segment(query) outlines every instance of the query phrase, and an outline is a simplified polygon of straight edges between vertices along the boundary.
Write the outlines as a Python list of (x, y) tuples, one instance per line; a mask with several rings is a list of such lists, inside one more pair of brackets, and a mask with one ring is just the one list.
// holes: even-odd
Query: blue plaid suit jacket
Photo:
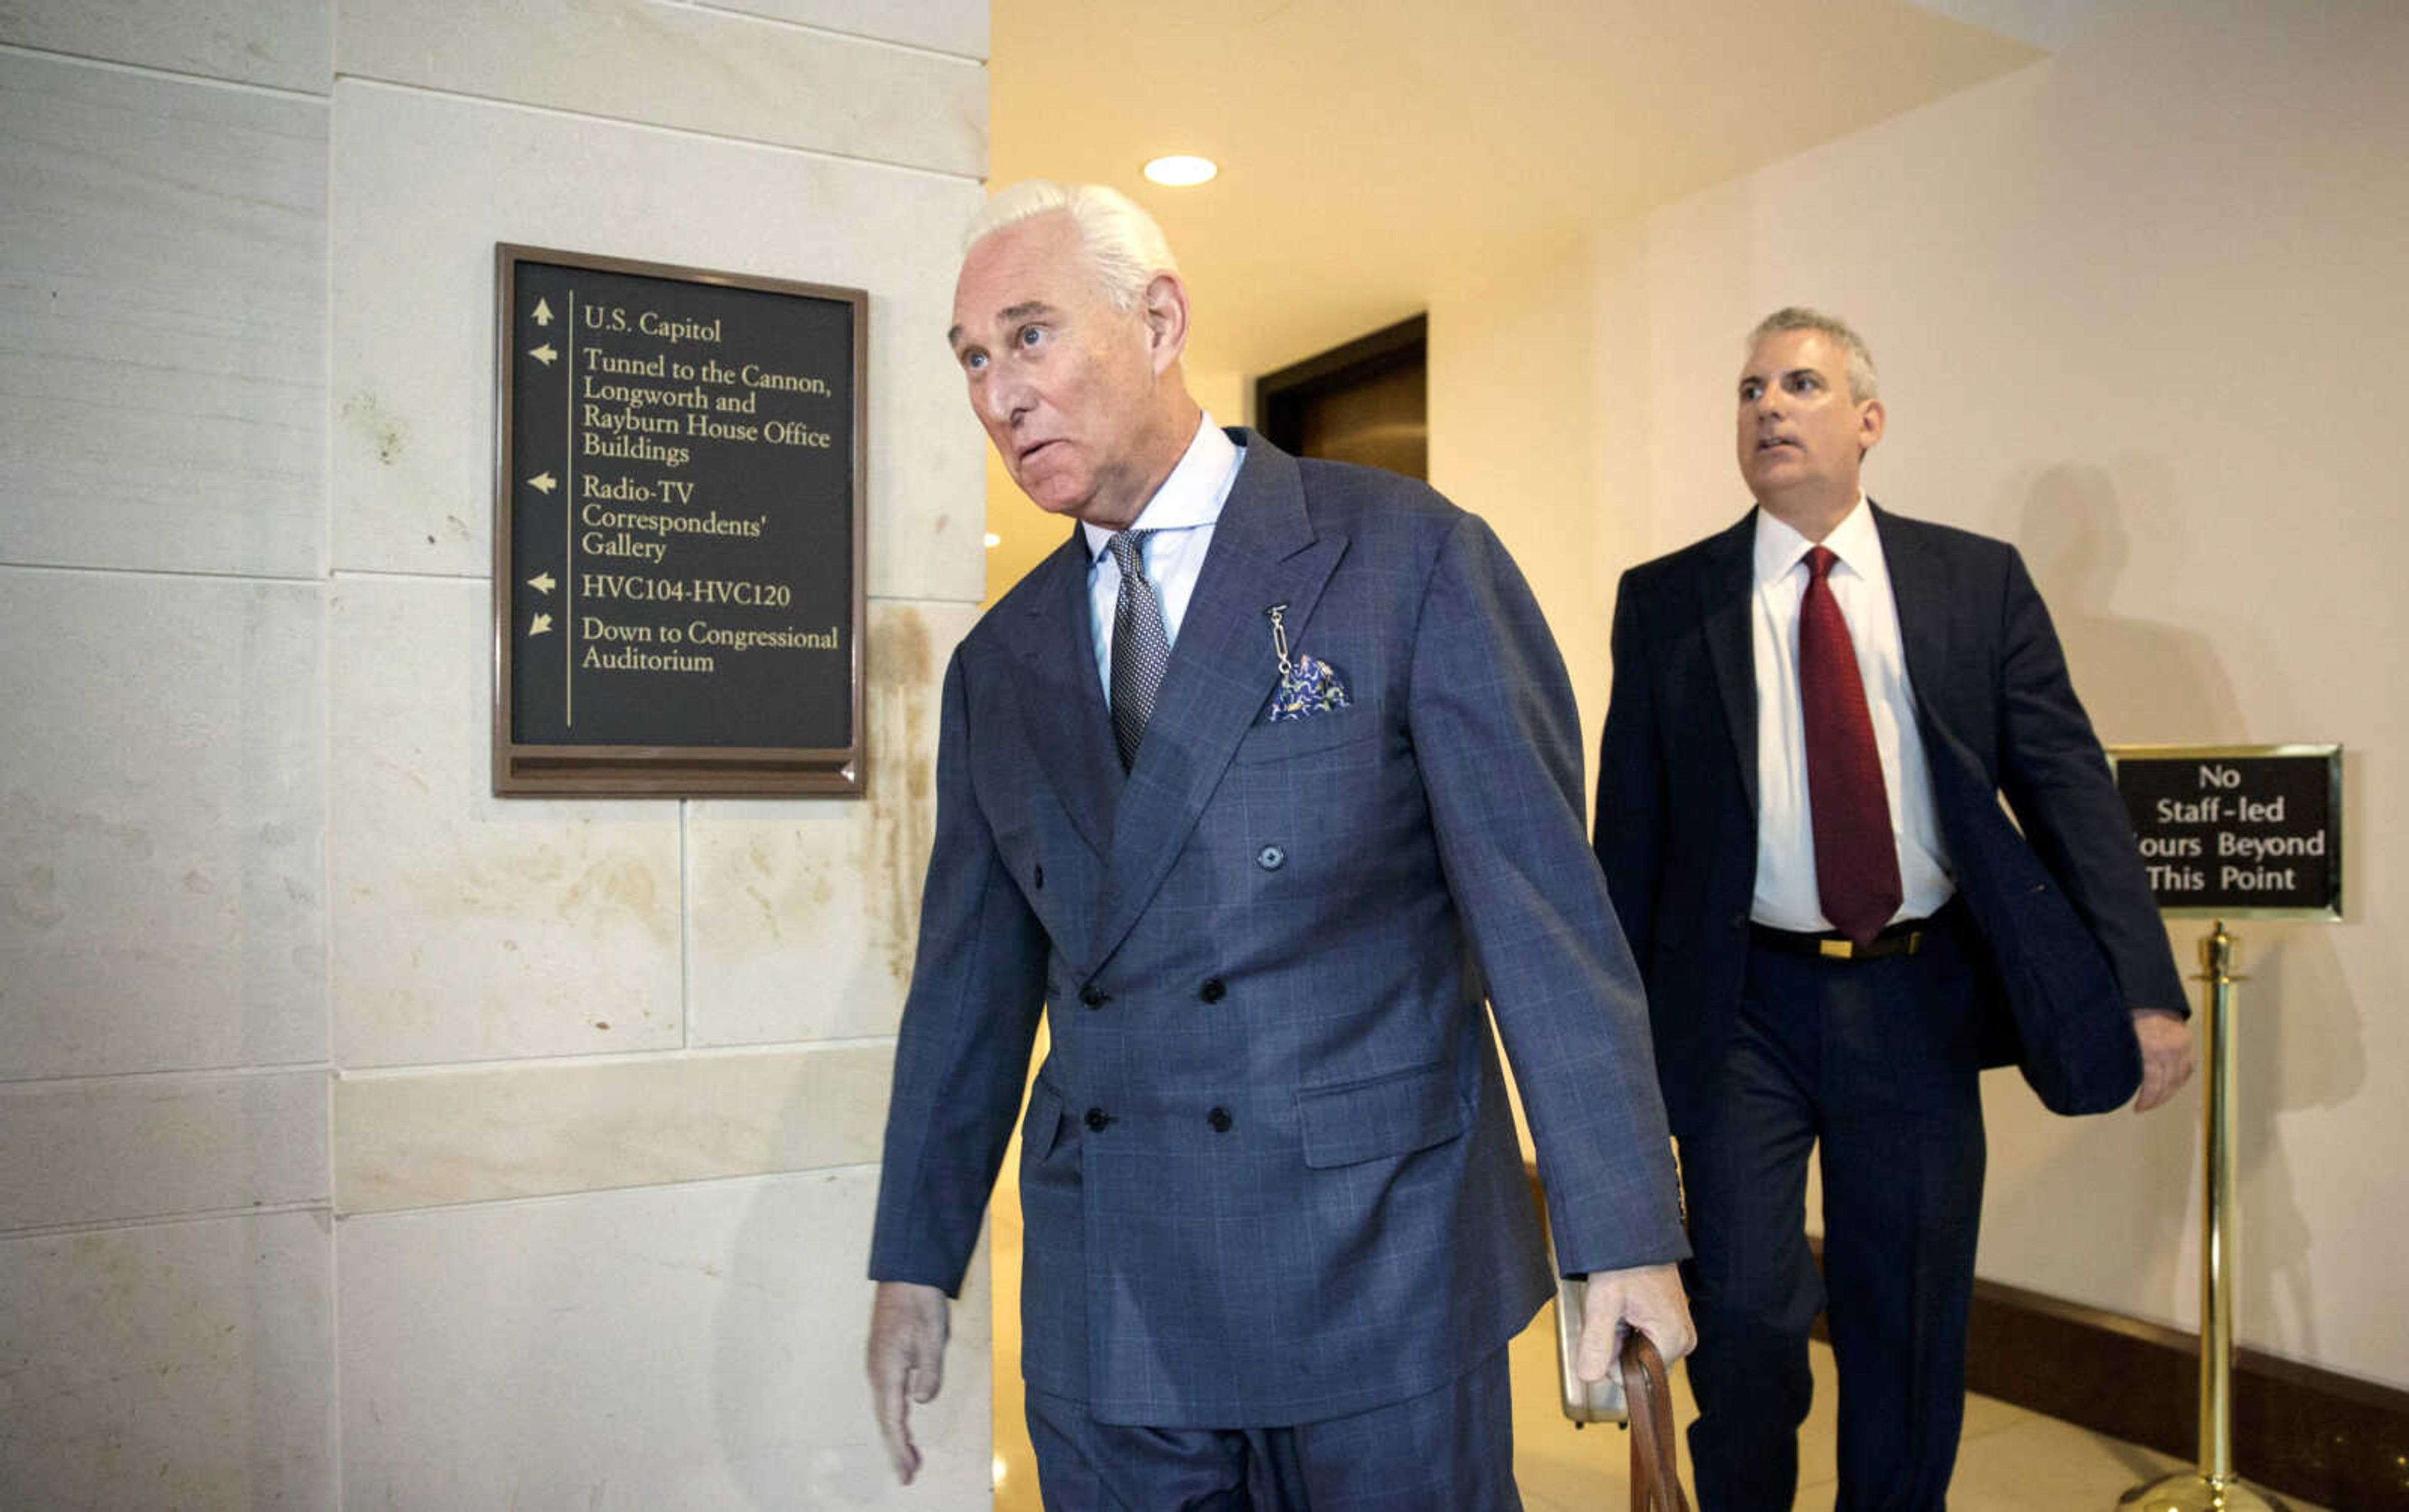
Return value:
[[(1133, 770), (1120, 771), (1090, 651), (1085, 550), (1076, 534), (984, 616), (954, 655), (944, 695), (935, 830), (915, 973), (901, 1029), (871, 1274), (959, 1288), (1022, 1089), (1041, 1004), (1051, 1004), (1051, 1046), (1023, 1118), (1024, 1375), (1038, 1389), (1085, 1403), (1098, 1421), (1163, 1427), (1245, 1427), (1315, 1421), (1407, 1398), (1443, 1384), (1523, 1327), (1551, 1289), (1484, 999), (1506, 1043), (1536, 1145), (1560, 1260), (1567, 1273), (1669, 1260), (1686, 1253), (1639, 984), (1584, 832), (1578, 717), (1560, 656), (1525, 583), (1488, 527), (1418, 482), (1367, 469), (1293, 458), (1237, 430), (1245, 451)], [(1351, 705), (1289, 723), (1263, 717), (1279, 678), (1266, 610), (1283, 604), (1291, 645), (1333, 666)]]

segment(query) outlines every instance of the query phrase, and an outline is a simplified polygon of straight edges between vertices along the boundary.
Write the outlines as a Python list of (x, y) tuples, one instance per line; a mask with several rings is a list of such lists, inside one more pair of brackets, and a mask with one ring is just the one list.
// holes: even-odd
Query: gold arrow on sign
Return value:
[(555, 585), (555, 582), (547, 571), (526, 581), (527, 584), (541, 593), (548, 595)]
[(527, 481), (529, 485), (549, 496), (556, 485), (555, 481), (547, 470)]
[(547, 326), (554, 318), (546, 301), (541, 297), (530, 317), (540, 325)]
[(539, 612), (533, 616), (528, 634), (532, 636), (547, 633), (551, 630), (551, 616), (547, 613)]
[(547, 366), (552, 365), (558, 353), (547, 343), (531, 350), (528, 354)]

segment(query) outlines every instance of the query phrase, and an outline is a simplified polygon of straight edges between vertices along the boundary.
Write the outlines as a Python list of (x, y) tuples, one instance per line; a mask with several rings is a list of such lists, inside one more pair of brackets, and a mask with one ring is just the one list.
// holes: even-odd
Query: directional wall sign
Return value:
[(2276, 917), (2337, 921), (2343, 916), (2342, 753), (2338, 743), (2261, 746), (2122, 746), (2109, 752), (2161, 914), (2181, 917)]
[(497, 248), (494, 789), (500, 796), (859, 795), (863, 764), (865, 297), (863, 292), (505, 244)]

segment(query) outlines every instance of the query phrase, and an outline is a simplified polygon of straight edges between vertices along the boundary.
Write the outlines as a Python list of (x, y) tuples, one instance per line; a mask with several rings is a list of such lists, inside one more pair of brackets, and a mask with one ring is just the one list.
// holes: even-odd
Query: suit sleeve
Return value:
[(2123, 800), (2115, 788), (2103, 750), (2074, 691), (2051, 618), (2018, 554), (2010, 549), (2002, 611), (2000, 787), (2033, 849), (2100, 945), (2127, 1005), (2188, 1014), (2187, 998), (2177, 972)]
[(1580, 727), (1568, 679), (1536, 599), (1486, 525), (1466, 514), (1453, 525), (1429, 580), (1414, 641), (1408, 715), (1449, 885), (1483, 976), (1536, 1145), (1560, 1265), (1567, 1274), (1666, 1261), (1687, 1255), (1640, 984), (1583, 832)]
[(1601, 744), (1593, 844), (1625, 940), (1635, 956), (1644, 961), (1650, 953), (1666, 802), (1661, 742), (1657, 731), (1652, 670), (1646, 659), (1638, 594), (1627, 571), (1619, 585), (1611, 634), (1611, 685)]
[(958, 650), (945, 679), (937, 774), (937, 823), (924, 891), (916, 964), (899, 1034), (869, 1274), (873, 1279), (918, 1282), (958, 1295), (1021, 1098), (1045, 989), (1046, 936), (997, 853), (971, 782), (971, 732), (962, 654)]

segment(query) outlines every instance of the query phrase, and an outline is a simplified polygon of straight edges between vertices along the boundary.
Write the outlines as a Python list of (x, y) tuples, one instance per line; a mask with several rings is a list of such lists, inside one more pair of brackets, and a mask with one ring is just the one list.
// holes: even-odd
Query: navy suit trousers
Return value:
[[(1857, 961), (1819, 959), (1752, 946), (1735, 1040), (1701, 1128), (1683, 1131), (1681, 1146), (1695, 1258), (1684, 1267), (1700, 1335), (1689, 1374), (1701, 1414), (1690, 1433), (1702, 1512), (1788, 1512), (1799, 1476), (1796, 1435), (1810, 1407), (1809, 1332), (1819, 1305), (1826, 1312), (1839, 1375), (1839, 1507), (1844, 1512), (1938, 1512), (1943, 1505), (1963, 1416), (1965, 1344), (1984, 1166), (1975, 985), (1967, 961), (1961, 908), (1940, 915), (1916, 954)], [(1819, 1279), (1803, 1229), (1807, 1158), (1821, 1145), (1825, 1272)]]

